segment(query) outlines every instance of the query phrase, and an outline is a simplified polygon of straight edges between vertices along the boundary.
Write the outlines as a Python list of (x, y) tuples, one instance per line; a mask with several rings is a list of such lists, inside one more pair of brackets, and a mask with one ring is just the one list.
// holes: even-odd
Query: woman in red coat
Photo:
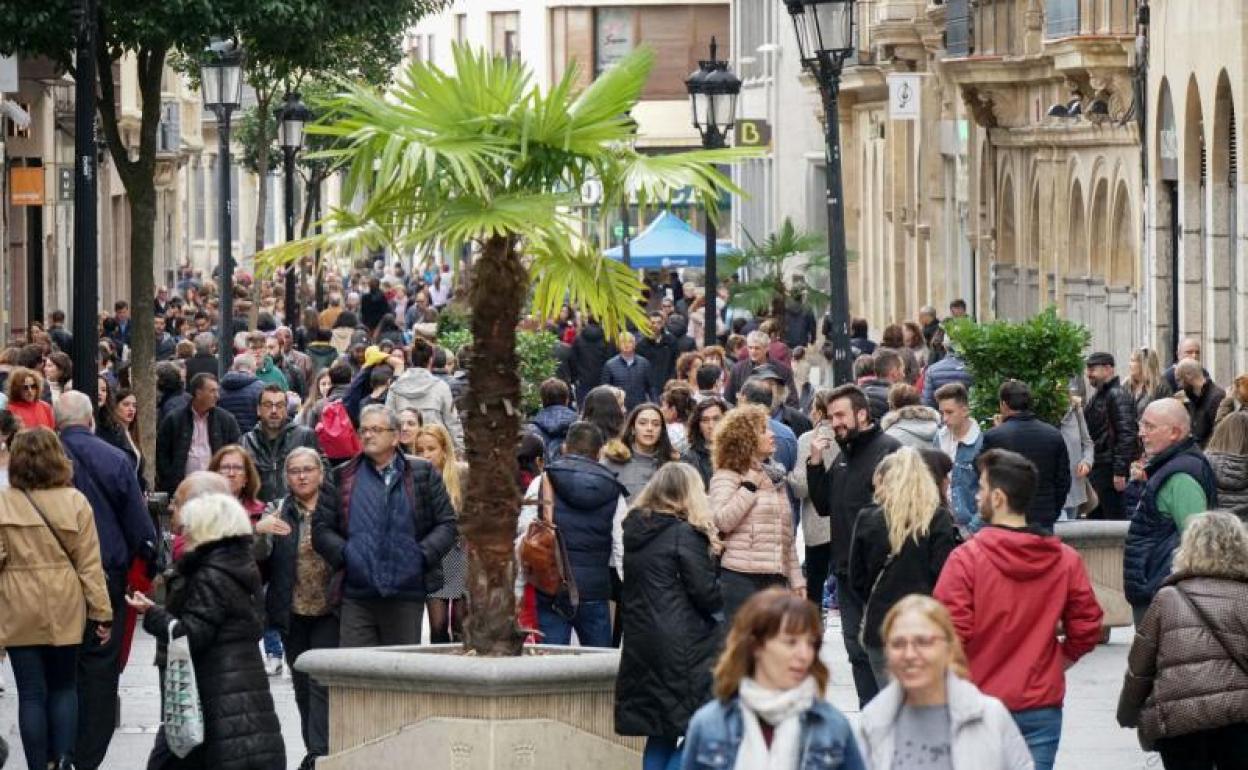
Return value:
[(55, 422), (52, 407), (41, 398), (43, 391), (43, 379), (36, 371), (22, 367), (16, 367), (10, 373), (7, 384), (8, 409), (22, 422), (22, 427), (28, 429), (40, 426), (55, 430)]

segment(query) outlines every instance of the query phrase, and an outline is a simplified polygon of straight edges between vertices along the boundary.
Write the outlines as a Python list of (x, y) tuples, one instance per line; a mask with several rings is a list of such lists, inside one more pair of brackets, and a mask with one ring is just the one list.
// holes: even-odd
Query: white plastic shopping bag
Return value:
[(162, 717), (167, 745), (176, 756), (183, 758), (204, 741), (204, 719), (187, 635), (175, 638), (173, 634), (178, 621), (172, 621), (168, 629), (167, 664), (164, 686), (164, 701)]

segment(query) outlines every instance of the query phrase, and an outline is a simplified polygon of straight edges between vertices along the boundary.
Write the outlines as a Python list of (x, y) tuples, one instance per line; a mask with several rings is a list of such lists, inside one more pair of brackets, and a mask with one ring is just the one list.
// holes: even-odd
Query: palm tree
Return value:
[(829, 265), (826, 250), (826, 237), (816, 233), (799, 232), (787, 216), (779, 231), (768, 235), (760, 244), (748, 231), (744, 231), (749, 248), (723, 258), (728, 274), (736, 273), (743, 268), (748, 268), (752, 280), (735, 283), (731, 291), (731, 304), (755, 312), (767, 307), (774, 318), (782, 318), (788, 298), (797, 291), (803, 291), (805, 303), (826, 307), (828, 294), (816, 289), (807, 282), (799, 283), (785, 276), (796, 273), (806, 280), (808, 270), (826, 274)]
[(630, 149), (635, 126), (627, 115), (637, 102), (653, 62), (653, 54), (642, 49), (623, 59), (578, 94), (572, 69), (546, 92), (532, 85), (527, 68), (519, 62), (456, 46), (453, 75), (425, 62), (413, 62), (387, 93), (352, 85), (332, 103), (337, 120), (310, 130), (337, 138), (338, 148), (324, 153), (349, 168), (343, 200), (363, 200), (360, 211), (338, 210), (327, 216), (327, 234), (271, 250), (259, 259), (269, 270), (319, 247), (337, 251), (385, 248), (400, 254), (441, 245), (451, 253), (469, 241), (477, 246), (468, 295), (474, 343), (467, 364), (469, 387), (463, 402), (469, 475), (459, 522), (469, 559), (465, 646), (477, 655), (519, 655), (523, 639), (515, 619), (513, 544), (520, 502), (514, 453), (520, 437), (520, 385), (515, 347), (516, 327), (531, 287), (534, 311), (551, 318), (565, 300), (599, 318), (610, 332), (629, 320), (645, 324), (636, 301), (642, 288), (634, 272), (589, 250), (580, 237), (580, 223), (572, 207), (583, 181), (597, 178), (604, 189), (604, 211), (621, 202), (625, 189), (639, 195), (643, 205), (661, 201), (680, 188), (691, 188), (711, 212), (722, 189), (738, 192), (715, 167), (748, 155), (734, 149), (647, 156)]

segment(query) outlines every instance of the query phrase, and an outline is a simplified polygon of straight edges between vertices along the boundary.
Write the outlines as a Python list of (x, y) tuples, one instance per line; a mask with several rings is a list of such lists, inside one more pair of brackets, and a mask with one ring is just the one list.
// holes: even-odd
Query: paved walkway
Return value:
[[(1146, 754), (1139, 748), (1134, 731), (1118, 728), (1114, 716), (1132, 630), (1116, 629), (1109, 644), (1100, 646), (1068, 672), (1068, 688), (1061, 749), (1057, 766), (1060, 770), (1143, 770), (1161, 767), (1157, 756)], [(159, 720), (159, 697), (155, 667), (145, 664), (154, 658), (154, 640), (142, 632), (137, 636), (131, 664), (123, 676), (121, 694), (123, 708), (121, 723), (110, 747), (104, 770), (143, 770)], [(825, 655), (833, 674), (831, 701), (853, 718), (859, 710), (838, 626), (833, 626), (825, 643)], [(270, 678), (286, 742), (289, 767), (294, 770), (301, 759), (303, 748), (298, 725), (298, 715), (289, 678)], [(0, 697), (0, 731), (14, 750), (6, 770), (24, 769), (16, 722), (16, 698), (11, 670), (6, 663), (2, 676), (7, 689)], [(629, 768), (603, 770), (635, 770)]]

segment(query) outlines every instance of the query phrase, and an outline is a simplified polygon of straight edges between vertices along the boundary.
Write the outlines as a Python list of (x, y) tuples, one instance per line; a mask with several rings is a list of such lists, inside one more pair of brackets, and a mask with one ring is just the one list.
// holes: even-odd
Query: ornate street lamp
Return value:
[[(712, 37), (710, 45), (710, 58), (699, 62), (699, 68), (685, 81), (691, 102), (693, 127), (700, 133), (703, 149), (718, 149), (726, 146), (726, 139), (735, 122), (736, 103), (741, 87), (741, 80), (728, 69), (728, 62), (716, 59), (717, 41)], [(706, 244), (704, 264), (705, 280), (705, 328), (704, 345), (711, 346), (717, 344), (717, 232), (709, 210), (706, 225)]]
[(839, 130), (839, 86), (844, 63), (855, 53), (854, 16), (856, 0), (783, 0), (793, 21), (803, 68), (813, 76), (819, 85), (825, 113), (825, 137), (830, 283), (830, 339), (834, 353), (832, 364), (834, 385), (853, 382), (849, 326), (848, 272), (845, 236), (842, 166)]
[(241, 106), (242, 98), (244, 54), (241, 46), (231, 40), (212, 43), (205, 51), (201, 64), (201, 90), (205, 108), (213, 112), (217, 119), (219, 139), (219, 197), (220, 202), (219, 235), (220, 281), (219, 374), (222, 378), (229, 370), (233, 356), (233, 307), (232, 214), (233, 202), (230, 197), (230, 115)]
[[(287, 92), (283, 105), (277, 113), (279, 142), (284, 154), (285, 235), (288, 242), (295, 239), (295, 159), (303, 144), (305, 125), (312, 120), (312, 113), (302, 101), (298, 92)], [(293, 262), (285, 268), (285, 319), (287, 326), (294, 329), (300, 321), (296, 274), (296, 266)]]

